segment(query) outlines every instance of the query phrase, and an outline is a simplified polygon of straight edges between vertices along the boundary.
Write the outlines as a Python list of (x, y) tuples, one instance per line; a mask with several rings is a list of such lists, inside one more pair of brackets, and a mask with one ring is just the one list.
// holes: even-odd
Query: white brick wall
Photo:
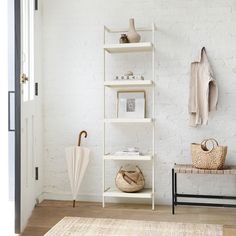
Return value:
[[(65, 146), (76, 144), (79, 131), (85, 128), (88, 132), (88, 139), (81, 141), (92, 150), (90, 163), (80, 191), (80, 199), (91, 200), (101, 200), (102, 178), (102, 133), (103, 57), (102, 47), (103, 41), (103, 25), (114, 27), (123, 27), (128, 26), (128, 19), (134, 16), (136, 25), (142, 27), (155, 22), (158, 28), (156, 44), (158, 59), (156, 64), (157, 80), (157, 139), (156, 146), (158, 158), (156, 162), (156, 197), (159, 204), (170, 204), (171, 196), (171, 168), (175, 162), (180, 163), (190, 163), (190, 142), (200, 142), (204, 137), (215, 137), (220, 143), (228, 145), (227, 164), (236, 164), (236, 121), (235, 93), (236, 83), (236, 46), (235, 42), (236, 32), (236, 0), (218, 0), (214, 1), (198, 0), (139, 0), (135, 1), (127, 0), (116, 1), (112, 0), (95, 1), (89, 0), (51, 0), (43, 2), (43, 66), (44, 88), (44, 153), (45, 157), (44, 190), (46, 198), (61, 199), (70, 199), (69, 193), (70, 189), (67, 174), (64, 150)], [(220, 90), (220, 94), (218, 110), (211, 119), (208, 126), (199, 128), (189, 128), (188, 123), (188, 116), (187, 107), (190, 64), (202, 46), (206, 47)], [(182, 189), (197, 192), (236, 194), (236, 177), (227, 177), (221, 178), (196, 176), (182, 180)], [(131, 139), (136, 146), (142, 146), (143, 139), (148, 140), (150, 133), (144, 128), (137, 129), (131, 128), (127, 138), (125, 138), (128, 129), (120, 126), (111, 131), (109, 144), (118, 147), (122, 146), (121, 140), (126, 144)], [(136, 72), (141, 72), (148, 77), (148, 71), (150, 64), (146, 57), (124, 59), (120, 56), (110, 57), (110, 73), (123, 72), (130, 68)], [(118, 168), (121, 163), (110, 163), (108, 177), (112, 182)], [(146, 163), (141, 163), (148, 183), (150, 180), (149, 174), (150, 166)], [(148, 148), (148, 141), (144, 141), (144, 148)]]

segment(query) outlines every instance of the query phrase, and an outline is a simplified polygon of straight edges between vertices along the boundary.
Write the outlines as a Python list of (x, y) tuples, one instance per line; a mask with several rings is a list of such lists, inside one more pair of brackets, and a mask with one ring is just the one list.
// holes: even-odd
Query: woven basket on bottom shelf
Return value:
[(115, 182), (118, 189), (124, 192), (128, 192), (132, 193), (133, 192), (137, 192), (143, 189), (144, 188), (145, 180), (143, 175), (141, 171), (137, 165), (135, 171), (129, 171), (123, 170), (123, 167), (121, 167), (116, 176)]

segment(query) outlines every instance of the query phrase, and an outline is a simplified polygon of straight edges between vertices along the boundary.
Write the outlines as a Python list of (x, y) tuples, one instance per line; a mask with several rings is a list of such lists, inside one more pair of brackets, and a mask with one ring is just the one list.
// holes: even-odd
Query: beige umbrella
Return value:
[(73, 207), (75, 207), (75, 203), (78, 192), (82, 181), (89, 162), (89, 157), (90, 151), (88, 148), (80, 146), (81, 142), (81, 137), (83, 133), (86, 139), (87, 135), (87, 131), (81, 131), (79, 135), (78, 146), (67, 147), (65, 150), (66, 154), (66, 158), (68, 170), (68, 172), (71, 188), (73, 200)]

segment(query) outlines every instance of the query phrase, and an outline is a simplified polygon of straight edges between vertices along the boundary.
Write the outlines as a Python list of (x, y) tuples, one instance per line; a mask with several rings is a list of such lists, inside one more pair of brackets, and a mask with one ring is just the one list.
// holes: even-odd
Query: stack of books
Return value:
[(138, 148), (128, 148), (127, 150), (119, 151), (118, 151), (113, 154), (118, 156), (127, 155), (133, 155), (131, 156), (135, 155), (133, 156), (142, 155), (140, 151), (139, 152)]

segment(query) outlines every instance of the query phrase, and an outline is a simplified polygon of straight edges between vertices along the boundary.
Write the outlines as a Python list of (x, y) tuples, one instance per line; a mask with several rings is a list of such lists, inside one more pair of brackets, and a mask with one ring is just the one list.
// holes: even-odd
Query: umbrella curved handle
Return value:
[(84, 130), (80, 132), (78, 142), (78, 146), (82, 145), (81, 144), (81, 137), (83, 133), (84, 135), (84, 137), (87, 138), (87, 132)]

